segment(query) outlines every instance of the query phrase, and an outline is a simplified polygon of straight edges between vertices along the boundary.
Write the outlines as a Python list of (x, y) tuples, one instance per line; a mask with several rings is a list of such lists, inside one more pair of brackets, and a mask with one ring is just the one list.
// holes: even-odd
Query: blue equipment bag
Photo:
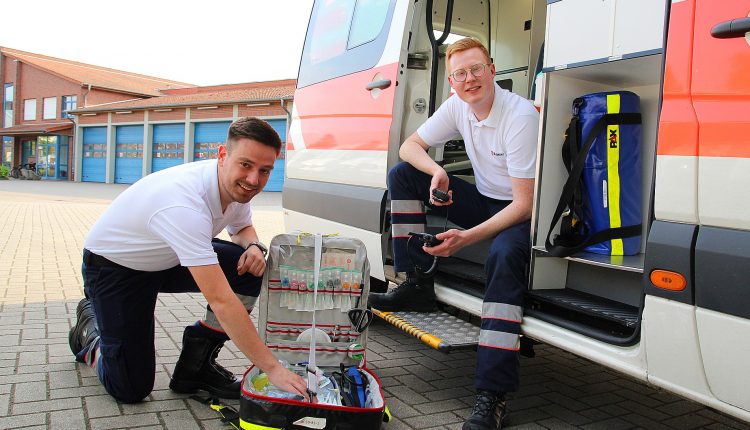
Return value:
[[(640, 160), (641, 118), (639, 111), (639, 97), (632, 92), (619, 91), (588, 94), (573, 101), (573, 117), (566, 132), (566, 137), (563, 146), (563, 160), (569, 175), (551, 223), (545, 245), (548, 252), (553, 256), (564, 257), (583, 251), (608, 255), (632, 255), (640, 253), (641, 237), (641, 165)], [(551, 233), (560, 220), (560, 234), (550, 240)]]

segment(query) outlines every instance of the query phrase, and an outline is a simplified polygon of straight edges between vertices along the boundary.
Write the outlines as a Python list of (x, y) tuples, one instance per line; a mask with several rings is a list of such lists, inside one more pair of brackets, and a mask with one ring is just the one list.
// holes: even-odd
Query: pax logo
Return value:
[(618, 128), (608, 129), (609, 133), (609, 147), (612, 149), (616, 149), (618, 146), (619, 139), (618, 138)]

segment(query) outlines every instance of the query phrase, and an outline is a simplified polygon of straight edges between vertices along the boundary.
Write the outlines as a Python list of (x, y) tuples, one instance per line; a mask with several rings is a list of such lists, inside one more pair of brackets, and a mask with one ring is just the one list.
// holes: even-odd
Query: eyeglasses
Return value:
[(479, 63), (472, 66), (468, 69), (459, 69), (455, 71), (450, 75), (454, 81), (459, 82), (463, 82), (467, 79), (469, 71), (475, 77), (481, 77), (485, 73), (486, 67), (492, 64), (488, 64)]

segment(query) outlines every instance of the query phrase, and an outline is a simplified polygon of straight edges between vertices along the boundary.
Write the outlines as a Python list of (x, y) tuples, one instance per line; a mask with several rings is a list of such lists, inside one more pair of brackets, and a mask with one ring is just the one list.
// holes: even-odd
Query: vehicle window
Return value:
[(310, 27), (311, 29), (309, 51), (309, 63), (313, 65), (340, 55), (346, 50), (347, 44), (347, 37), (349, 33), (351, 19), (355, 4), (355, 0), (339, 0), (324, 2), (324, 7), (317, 7), (311, 20)]
[(396, 0), (319, 0), (314, 3), (300, 64), (298, 87), (303, 87), (337, 77), (369, 69), (377, 64), (382, 54), (388, 34), (389, 25)]
[(356, 5), (350, 33), (347, 48), (353, 48), (374, 40), (381, 31), (388, 11), (389, 1), (385, 0), (359, 0)]

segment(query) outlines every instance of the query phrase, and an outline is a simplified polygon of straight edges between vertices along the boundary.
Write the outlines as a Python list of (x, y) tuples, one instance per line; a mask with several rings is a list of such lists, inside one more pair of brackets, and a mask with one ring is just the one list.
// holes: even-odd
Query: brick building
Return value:
[[(163, 90), (161, 96), (145, 99), (109, 103), (77, 109), (70, 113), (76, 117), (75, 163), (76, 181), (131, 183), (148, 174), (177, 164), (217, 157), (217, 147), (224, 142), (230, 122), (242, 116), (255, 116), (266, 120), (274, 127), (285, 143), (288, 119), (295, 87), (295, 79), (263, 82)], [(265, 189), (269, 191), (281, 191), (284, 175), (283, 152)]]
[(193, 87), (189, 84), (127, 72), (6, 48), (0, 46), (0, 83), (2, 83), (3, 113), (0, 124), (1, 162), (9, 167), (30, 164), (43, 179), (71, 180), (74, 155), (73, 148), (75, 125), (68, 112), (76, 108), (127, 100), (150, 98), (164, 94), (159, 90)]
[[(0, 47), (0, 80), (3, 84), (3, 114), (0, 131), (0, 161), (8, 166), (29, 165), (44, 179), (51, 179), (111, 183), (131, 183), (148, 174), (177, 164), (216, 157), (218, 145), (224, 142), (229, 124), (238, 117), (255, 116), (265, 119), (277, 130), (284, 143), (296, 81), (286, 80), (200, 87), (185, 83)], [(281, 191), (284, 176), (283, 151), (265, 190)]]

